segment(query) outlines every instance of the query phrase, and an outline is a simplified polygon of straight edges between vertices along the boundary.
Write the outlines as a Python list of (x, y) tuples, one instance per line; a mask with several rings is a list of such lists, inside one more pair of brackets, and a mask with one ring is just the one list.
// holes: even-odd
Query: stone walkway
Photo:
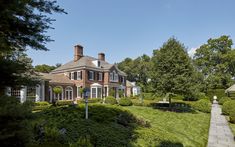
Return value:
[(210, 127), (209, 132), (208, 147), (235, 147), (235, 144), (234, 137), (228, 125), (228, 123), (225, 117), (226, 116), (221, 115), (221, 109), (217, 102), (215, 102), (212, 106), (211, 114)]

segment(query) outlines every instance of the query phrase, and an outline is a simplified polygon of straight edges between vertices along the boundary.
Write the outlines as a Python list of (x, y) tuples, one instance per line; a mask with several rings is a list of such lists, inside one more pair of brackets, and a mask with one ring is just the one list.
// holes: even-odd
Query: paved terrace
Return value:
[(234, 137), (229, 126), (228, 127), (228, 123), (225, 117), (226, 116), (221, 115), (221, 109), (217, 102), (213, 103), (215, 104), (212, 104), (211, 116), (209, 133), (208, 146), (209, 147), (235, 147)]

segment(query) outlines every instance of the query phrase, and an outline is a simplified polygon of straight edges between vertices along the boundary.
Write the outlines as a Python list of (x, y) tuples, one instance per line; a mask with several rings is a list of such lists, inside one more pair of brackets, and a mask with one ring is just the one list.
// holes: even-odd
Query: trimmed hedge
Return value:
[(154, 100), (154, 94), (152, 93), (143, 93), (143, 99), (148, 100)]
[(209, 100), (213, 100), (213, 96), (216, 95), (217, 96), (217, 100), (219, 100), (223, 97), (226, 97), (225, 90), (226, 89), (211, 89), (206, 92), (206, 96), (207, 96), (211, 99)]
[(222, 113), (226, 115), (229, 115), (234, 113), (235, 111), (235, 100), (229, 100), (231, 101), (227, 101), (223, 104), (222, 109)]
[(119, 105), (124, 106), (131, 106), (132, 105), (132, 101), (128, 98), (121, 98), (119, 101)]
[[(97, 103), (102, 102), (102, 99), (100, 98), (89, 98), (88, 101), (88, 103)], [(81, 100), (77, 100), (78, 105), (80, 103), (85, 103), (85, 99), (79, 99)]]
[(193, 104), (192, 105), (193, 108), (202, 112), (209, 113), (211, 112), (211, 102), (208, 100), (206, 99), (202, 99), (197, 101)]
[(35, 106), (46, 106), (50, 105), (49, 102), (45, 101), (41, 101), (39, 102), (35, 102)]
[(117, 102), (116, 98), (112, 97), (113, 96), (109, 96), (105, 98), (105, 103), (113, 105), (118, 103)]
[(218, 103), (221, 105), (222, 105), (227, 101), (231, 100), (231, 98), (227, 97), (222, 97), (219, 101)]
[(235, 111), (234, 111), (232, 112), (231, 113), (229, 117), (230, 121), (230, 122), (235, 124)]
[(58, 106), (71, 105), (73, 104), (73, 101), (71, 100), (60, 100), (62, 101), (57, 101), (56, 104)]

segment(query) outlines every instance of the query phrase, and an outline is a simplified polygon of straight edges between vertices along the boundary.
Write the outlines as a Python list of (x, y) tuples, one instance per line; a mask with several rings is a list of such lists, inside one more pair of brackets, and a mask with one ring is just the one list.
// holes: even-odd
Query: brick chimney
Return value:
[(83, 46), (79, 45), (75, 45), (74, 48), (74, 62), (78, 61), (83, 55)]
[(105, 54), (103, 53), (99, 53), (98, 55), (98, 59), (104, 61), (105, 61)]

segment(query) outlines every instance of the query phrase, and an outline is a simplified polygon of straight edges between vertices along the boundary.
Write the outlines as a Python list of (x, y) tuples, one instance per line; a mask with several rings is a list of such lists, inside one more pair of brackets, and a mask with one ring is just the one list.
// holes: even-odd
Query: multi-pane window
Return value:
[(92, 98), (96, 98), (96, 88), (92, 88), (91, 91), (92, 89)]
[(103, 79), (103, 73), (98, 73), (98, 81), (102, 81)]
[(79, 71), (77, 73), (77, 80), (82, 80), (82, 73), (83, 72)]
[(92, 71), (88, 71), (88, 79), (90, 80), (94, 80), (94, 72)]
[(113, 81), (113, 73), (110, 73), (110, 81)]
[(74, 80), (74, 72), (71, 72), (71, 80)]

